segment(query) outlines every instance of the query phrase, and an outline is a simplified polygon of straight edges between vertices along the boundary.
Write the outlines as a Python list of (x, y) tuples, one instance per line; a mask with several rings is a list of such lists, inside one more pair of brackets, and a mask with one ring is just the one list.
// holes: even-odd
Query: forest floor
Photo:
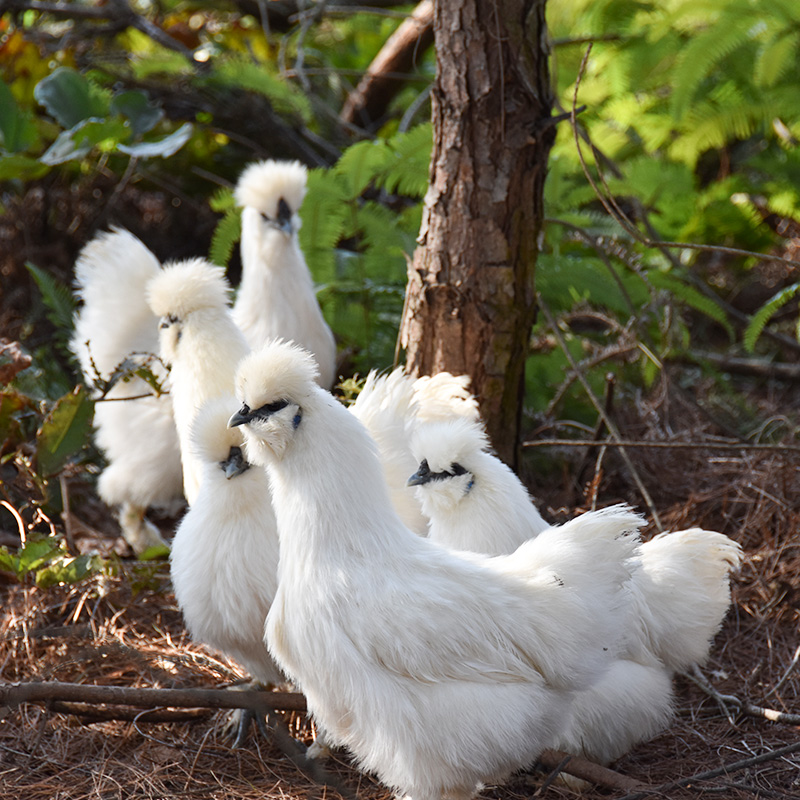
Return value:
[[(632, 449), (635, 467), (645, 479), (667, 530), (696, 524), (721, 530), (741, 542), (747, 556), (732, 582), (733, 604), (702, 673), (714, 690), (755, 706), (791, 715), (776, 723), (728, 703), (727, 708), (686, 677), (675, 678), (677, 714), (671, 727), (610, 766), (616, 773), (650, 787), (647, 797), (800, 798), (800, 512), (800, 454), (790, 446), (759, 450), (713, 449), (722, 442), (703, 414), (689, 412), (685, 393), (671, 394), (626, 409), (624, 435), (631, 437), (706, 442), (707, 447), (682, 451)], [(256, 798), (389, 800), (390, 793), (373, 779), (356, 771), (345, 753), (337, 753), (323, 766), (326, 776), (311, 775), (277, 743), (252, 731), (245, 747), (233, 749), (224, 711), (170, 709), (163, 720), (117, 707), (77, 707), (51, 702), (0, 709), (0, 796), (6, 800), (80, 800), (91, 798), (175, 798), (227, 800)], [(3, 613), (0, 623), (0, 680), (7, 682), (50, 681), (149, 688), (212, 688), (240, 682), (246, 677), (236, 665), (188, 639), (170, 587), (167, 564), (121, 557), (115, 575), (98, 575), (74, 584), (43, 589), (7, 576), (0, 585)], [(70, 478), (72, 534), (78, 549), (123, 550), (115, 523), (81, 474)], [(575, 796), (573, 790), (549, 779), (551, 770), (535, 767), (481, 793), (484, 800), (515, 800), (532, 797), (562, 798)], [(599, 489), (600, 506), (622, 499), (643, 506), (623, 468), (609, 451), (603, 466), (588, 477)], [(565, 501), (561, 508), (548, 503), (543, 507), (553, 520), (566, 518), (581, 500), (582, 483), (563, 471), (540, 482), (540, 492)], [(768, 419), (797, 414), (796, 394), (785, 388), (759, 396)], [(303, 713), (280, 714), (291, 735), (308, 744), (314, 729)], [(745, 766), (680, 788), (668, 784), (739, 762)], [(622, 798), (627, 791), (590, 785), (584, 798)], [(91, 713), (121, 716), (128, 711), (130, 719), (96, 719)], [(13, 541), (14, 531), (3, 531), (4, 541)], [(796, 750), (781, 755), (781, 748), (793, 745)], [(174, 521), (162, 520), (166, 531)]]

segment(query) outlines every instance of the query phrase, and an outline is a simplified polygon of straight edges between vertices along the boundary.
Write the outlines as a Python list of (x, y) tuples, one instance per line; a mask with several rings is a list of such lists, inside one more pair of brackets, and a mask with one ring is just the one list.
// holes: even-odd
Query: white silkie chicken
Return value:
[(228, 424), (243, 427), (248, 460), (268, 468), (280, 539), (279, 587), (267, 620), (267, 642), (276, 661), (304, 692), (315, 720), (332, 742), (348, 747), (364, 769), (375, 772), (384, 783), (416, 800), (470, 799), (484, 781), (498, 781), (516, 769), (531, 764), (543, 748), (551, 746), (568, 720), (573, 695), (599, 679), (618, 649), (624, 592), (641, 518), (624, 507), (608, 509), (531, 540), (510, 556), (494, 558), (452, 552), (407, 530), (393, 510), (372, 439), (356, 418), (316, 384), (317, 369), (311, 356), (294, 345), (276, 342), (245, 358), (237, 373), (237, 397), (242, 404)]
[(250, 351), (243, 335), (232, 319), (229, 303), (230, 289), (222, 269), (202, 259), (193, 259), (165, 266), (147, 285), (146, 294), (151, 311), (159, 320), (160, 356), (170, 367), (170, 391), (183, 468), (184, 495), (191, 507), (198, 493), (202, 466), (193, 456), (191, 442), (192, 425), (199, 409), (209, 400), (232, 392), (236, 365)]
[(233, 311), (234, 319), (244, 333), (250, 346), (256, 348), (277, 337), (293, 340), (313, 353), (320, 368), (319, 383), (325, 388), (330, 388), (336, 376), (336, 347), (333, 335), (323, 316), (317, 299), (313, 281), (298, 241), (298, 233), (301, 223), (298, 212), (306, 192), (307, 170), (301, 163), (267, 160), (250, 165), (242, 174), (235, 189), (235, 199), (242, 208), (242, 236), (241, 241), (242, 277)]
[[(99, 479), (98, 493), (105, 503), (118, 509), (123, 536), (137, 554), (163, 542), (157, 528), (144, 517), (147, 508), (177, 501), (182, 496), (182, 476), (177, 436), (173, 420), (171, 398), (165, 394), (157, 397), (143, 379), (133, 376), (129, 380), (117, 382), (104, 401), (97, 403), (94, 416), (95, 440), (108, 462)], [(159, 262), (140, 240), (125, 230), (116, 229), (97, 236), (83, 248), (75, 264), (76, 293), (84, 303), (76, 314), (71, 349), (78, 359), (87, 384), (91, 385), (98, 376), (107, 381), (129, 356), (142, 361), (145, 354), (158, 354), (158, 324), (145, 301), (145, 285), (161, 271)], [(168, 387), (166, 371), (159, 363), (151, 361), (147, 366)]]
[[(602, 680), (577, 698), (569, 730), (557, 740), (558, 747), (606, 763), (620, 756), (637, 743), (657, 733), (671, 718), (671, 673), (706, 659), (712, 640), (730, 604), (729, 574), (741, 560), (741, 547), (726, 536), (698, 528), (660, 535), (639, 547), (633, 562), (633, 573), (627, 587), (629, 593), (628, 644)], [(512, 552), (520, 543), (543, 533), (542, 519), (516, 475), (487, 450), (488, 441), (482, 430), (470, 422), (459, 420), (432, 424), (418, 430), (412, 447), (422, 464), (408, 482), (416, 487), (425, 513), (430, 516), (429, 537), (453, 548), (497, 555)]]
[(276, 684), (284, 680), (263, 642), (265, 620), (277, 588), (278, 536), (267, 478), (263, 469), (251, 466), (244, 457), (242, 436), (239, 430), (227, 428), (233, 397), (225, 395), (206, 403), (197, 415), (192, 428), (190, 445), (194, 462), (201, 465), (200, 484), (196, 500), (182, 520), (173, 539), (170, 557), (173, 588), (187, 627), (193, 639), (207, 644), (233, 658), (263, 685)]
[(420, 535), (427, 533), (428, 521), (412, 488), (407, 485), (408, 476), (416, 469), (417, 462), (411, 449), (410, 442), (418, 426), (425, 422), (461, 416), (480, 424), (477, 402), (468, 390), (469, 376), (455, 376), (445, 372), (432, 377), (412, 378), (406, 375), (402, 367), (383, 375), (375, 371), (370, 372), (358, 397), (349, 409), (365, 426), (376, 443), (385, 478), (393, 504), (405, 525)]

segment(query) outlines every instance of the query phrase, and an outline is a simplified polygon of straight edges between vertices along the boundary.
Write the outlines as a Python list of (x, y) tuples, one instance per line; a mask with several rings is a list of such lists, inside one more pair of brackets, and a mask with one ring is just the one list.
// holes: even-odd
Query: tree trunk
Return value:
[(428, 191), (417, 248), (409, 268), (406, 306), (400, 332), (409, 371), (416, 375), (444, 371), (470, 375), (493, 445), (505, 462), (516, 465), (524, 383), (524, 369), (535, 312), (534, 277), (538, 241), (543, 219), (543, 184), (555, 127), (549, 122), (552, 101), (547, 59), (545, 0), (436, 0), (434, 27), (438, 69), (432, 99), (434, 138)]

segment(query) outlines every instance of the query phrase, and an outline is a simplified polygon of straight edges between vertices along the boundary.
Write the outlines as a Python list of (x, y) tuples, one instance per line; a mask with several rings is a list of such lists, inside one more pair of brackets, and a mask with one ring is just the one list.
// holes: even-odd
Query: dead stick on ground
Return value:
[(628, 791), (642, 790), (646, 788), (641, 782), (590, 761), (579, 756), (573, 756), (565, 752), (547, 749), (538, 758), (539, 763), (549, 769), (567, 773), (573, 776), (607, 788)]
[(759, 706), (737, 696), (719, 693), (705, 678), (698, 669), (693, 673), (682, 673), (684, 677), (691, 681), (717, 702), (731, 722), (728, 706), (734, 707), (739, 713), (750, 717), (767, 719), (772, 722), (794, 725), (800, 725), (800, 715)]
[(765, 762), (778, 759), (796, 752), (800, 751), (800, 741), (790, 745), (753, 757), (734, 762), (712, 770), (694, 775), (644, 790), (625, 795), (617, 800), (641, 800), (652, 795), (662, 794), (676, 788), (690, 785), (703, 780), (707, 780), (736, 772)]
[[(771, 451), (776, 454), (784, 452), (800, 452), (800, 445), (782, 444), (758, 444), (704, 441), (700, 442), (629, 440), (604, 440), (601, 446), (608, 447), (658, 449), (694, 449), (756, 451)], [(524, 448), (545, 446), (550, 447), (562, 446), (575, 447), (598, 447), (598, 442), (594, 440), (560, 439), (539, 439), (525, 441), (521, 444)]]
[(299, 693), (259, 691), (255, 690), (235, 691), (212, 689), (155, 689), (79, 684), (56, 682), (29, 682), (31, 683), (0, 684), (0, 706), (13, 707), (25, 702), (35, 702), (40, 703), (55, 700), (67, 702), (76, 702), (144, 707), (223, 708), (245, 708), (260, 712), (270, 710), (306, 711), (305, 697)]
[[(167, 707), (196, 708), (245, 708), (264, 713), (271, 710), (306, 711), (305, 697), (299, 693), (259, 691), (255, 690), (237, 691), (209, 689), (153, 689), (52, 682), (31, 682), (27, 683), (0, 684), (0, 707), (13, 707), (26, 702), (51, 704), (58, 701), (51, 710), (72, 710), (66, 703), (102, 704), (163, 709)], [(545, 750), (538, 761), (550, 769), (558, 768), (568, 759), (562, 771), (605, 787), (629, 791), (641, 788), (641, 783), (580, 757), (557, 751)], [(80, 714), (89, 713), (82, 707)]]

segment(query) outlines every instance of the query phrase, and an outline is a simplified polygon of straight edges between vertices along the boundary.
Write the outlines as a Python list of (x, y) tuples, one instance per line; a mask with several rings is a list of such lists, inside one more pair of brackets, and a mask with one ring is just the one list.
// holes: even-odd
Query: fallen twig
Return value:
[(628, 791), (640, 790), (646, 787), (641, 782), (590, 761), (580, 756), (574, 756), (562, 751), (548, 749), (543, 752), (538, 759), (539, 763), (549, 769), (567, 773), (573, 776), (607, 788)]
[[(715, 442), (708, 441), (692, 442), (679, 441), (669, 442), (663, 441), (629, 440), (617, 439), (619, 440), (603, 440), (600, 444), (607, 447), (660, 449), (707, 449), (753, 451), (773, 451), (778, 454), (784, 451), (800, 452), (800, 445), (782, 444)], [(561, 439), (547, 439), (529, 440), (522, 442), (522, 448), (547, 446), (597, 447), (599, 443), (593, 440)]]
[(696, 774), (641, 791), (627, 794), (616, 800), (641, 800), (652, 795), (662, 794), (676, 788), (690, 785), (700, 781), (731, 774), (738, 771), (800, 751), (800, 741), (793, 744), (752, 757), (731, 763), (712, 770)]
[(219, 708), (243, 708), (265, 713), (270, 710), (306, 711), (306, 701), (301, 693), (260, 691), (256, 690), (232, 691), (221, 689), (158, 689), (92, 685), (49, 681), (8, 684), (0, 684), (0, 706), (13, 707), (26, 702), (42, 703), (57, 701), (144, 707)]

